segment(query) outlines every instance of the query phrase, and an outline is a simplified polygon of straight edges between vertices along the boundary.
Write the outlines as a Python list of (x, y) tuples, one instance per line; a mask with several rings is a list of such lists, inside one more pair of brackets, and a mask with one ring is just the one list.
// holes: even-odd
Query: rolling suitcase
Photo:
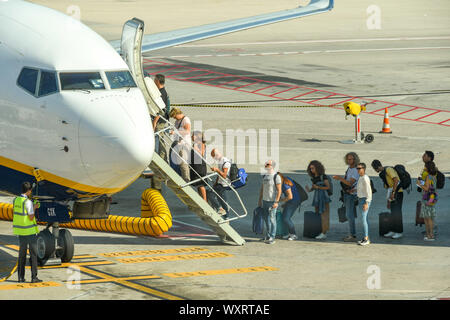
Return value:
[(416, 205), (416, 212), (415, 225), (418, 226), (418, 225), (421, 226), (425, 224), (424, 220), (425, 219), (420, 217), (421, 209), (422, 205), (421, 201), (418, 201)]
[(392, 219), (391, 213), (389, 212), (383, 212), (379, 214), (379, 232), (380, 236), (384, 236), (382, 235), (386, 234), (391, 231)]
[(288, 229), (284, 222), (283, 221), (282, 212), (281, 210), (277, 210), (276, 217), (276, 237), (281, 238), (288, 235), (289, 233)]
[(320, 234), (322, 230), (321, 216), (318, 214), (312, 211), (305, 211), (304, 214), (303, 237), (312, 238), (314, 238)]

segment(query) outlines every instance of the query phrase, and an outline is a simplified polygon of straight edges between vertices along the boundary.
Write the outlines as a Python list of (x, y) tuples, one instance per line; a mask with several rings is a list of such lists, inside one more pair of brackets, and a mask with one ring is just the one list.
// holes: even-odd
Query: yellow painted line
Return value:
[[(42, 269), (50, 269), (63, 268), (67, 268), (71, 266), (86, 266), (105, 265), (114, 264), (113, 262), (109, 261), (96, 261), (92, 262), (88, 262), (70, 263), (63, 263), (60, 265), (51, 266), (47, 266), (39, 267)], [(30, 268), (29, 266), (26, 268)]]
[(5, 247), (13, 250), (19, 251), (19, 246), (15, 245), (4, 245)]
[(164, 292), (138, 284), (125, 281), (117, 281), (117, 283), (121, 283), (120, 284), (134, 289), (143, 292), (165, 299), (170, 300), (184, 300), (183, 298)]
[(179, 278), (199, 276), (219, 275), (228, 274), (247, 273), (254, 272), (277, 271), (280, 269), (272, 267), (266, 266), (262, 266), (260, 267), (237, 268), (230, 269), (214, 270), (197, 271), (193, 272), (170, 273), (165, 273), (161, 274), (172, 278)]
[(158, 276), (150, 275), (152, 276), (144, 276), (124, 277), (116, 277), (118, 278), (113, 277), (98, 279), (80, 280), (82, 281), (80, 281), (76, 283), (82, 284), (86, 284), (99, 283), (108, 282), (127, 281), (138, 280), (155, 279), (159, 279), (162, 277)]
[(49, 282), (33, 283), (20, 283), (16, 284), (4, 285), (0, 286), (0, 290), (5, 290), (24, 289), (36, 288), (51, 287), (57, 287), (62, 285), (56, 282), (50, 281)]
[(217, 252), (213, 253), (193, 254), (182, 255), (168, 256), (151, 257), (133, 258), (118, 259), (119, 262), (124, 263), (135, 263), (156, 262), (186, 260), (202, 259), (209, 258), (217, 258), (232, 257), (233, 255), (223, 252)]
[(149, 255), (159, 254), (180, 253), (194, 252), (203, 251), (208, 251), (208, 249), (197, 247), (192, 247), (188, 248), (181, 248), (162, 250), (148, 250), (130, 251), (118, 252), (104, 253), (100, 254), (101, 256), (108, 257), (117, 257), (128, 256)]
[[(88, 274), (102, 278), (103, 279), (94, 279), (91, 281), (97, 280), (100, 282), (114, 282), (133, 289), (165, 299), (172, 300), (184, 300), (180, 297), (176, 296), (169, 293), (163, 292), (149, 287), (134, 283), (129, 282), (126, 280), (138, 280), (136, 279), (130, 279), (131, 277), (126, 279), (122, 278), (117, 278), (107, 274), (94, 270), (82, 267), (80, 267), (80, 271), (84, 272)], [(156, 277), (159, 278), (161, 277)], [(90, 280), (85, 280), (88, 281)]]
[(96, 256), (90, 255), (79, 255), (77, 256), (73, 256), (72, 260), (73, 259), (82, 259), (93, 258), (97, 258)]

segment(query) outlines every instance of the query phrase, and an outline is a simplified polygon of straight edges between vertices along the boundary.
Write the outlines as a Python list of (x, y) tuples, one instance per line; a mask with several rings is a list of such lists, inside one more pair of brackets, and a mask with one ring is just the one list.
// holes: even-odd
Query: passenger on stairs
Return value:
[(231, 162), (228, 158), (224, 157), (218, 149), (214, 148), (211, 152), (211, 155), (218, 165), (217, 169), (216, 167), (212, 168), (212, 171), (218, 173), (217, 179), (213, 187), (214, 191), (220, 196), (218, 197), (215, 193), (210, 193), (209, 199), (213, 208), (218, 211), (218, 213), (224, 216), (224, 220), (228, 218), (229, 211), (229, 207), (227, 203), (227, 190), (230, 183), (231, 185), (231, 181), (229, 178), (229, 170), (231, 166)]
[(182, 178), (187, 182), (190, 182), (190, 177), (189, 168), (191, 149), (191, 120), (186, 116), (183, 113), (179, 108), (173, 108), (170, 112), (170, 117), (175, 119), (175, 127), (178, 132), (173, 132), (175, 145), (171, 145), (178, 152), (176, 152), (182, 159), (171, 159), (180, 166), (181, 174)]

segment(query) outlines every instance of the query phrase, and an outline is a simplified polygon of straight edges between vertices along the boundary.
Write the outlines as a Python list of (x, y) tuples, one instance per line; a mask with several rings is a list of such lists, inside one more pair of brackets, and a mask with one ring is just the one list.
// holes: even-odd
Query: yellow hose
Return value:
[[(72, 222), (68, 223), (60, 224), (61, 227), (97, 231), (138, 235), (151, 236), (159, 236), (170, 229), (172, 225), (172, 217), (166, 202), (158, 190), (149, 188), (143, 192), (141, 200), (141, 218), (110, 215), (107, 219), (76, 219)], [(0, 220), (13, 221), (13, 208), (12, 204), (0, 203)]]

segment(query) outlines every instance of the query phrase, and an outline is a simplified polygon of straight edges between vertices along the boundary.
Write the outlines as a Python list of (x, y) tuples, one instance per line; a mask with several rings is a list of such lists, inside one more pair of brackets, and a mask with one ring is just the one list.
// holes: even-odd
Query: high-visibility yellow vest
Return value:
[(29, 219), (28, 214), (25, 209), (25, 203), (28, 198), (20, 196), (15, 198), (13, 204), (14, 209), (13, 222), (13, 234), (23, 236), (39, 234), (39, 232), (35, 218), (32, 220)]

